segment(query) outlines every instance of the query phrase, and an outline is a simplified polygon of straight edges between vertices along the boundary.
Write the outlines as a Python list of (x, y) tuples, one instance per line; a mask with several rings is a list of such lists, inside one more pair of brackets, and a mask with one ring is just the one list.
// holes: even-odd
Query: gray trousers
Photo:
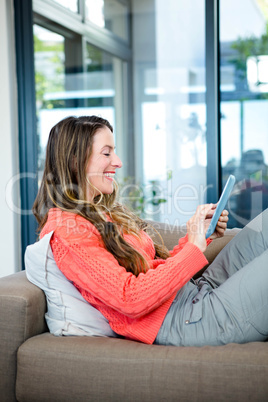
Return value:
[(179, 290), (165, 318), (154, 343), (163, 345), (186, 346), (221, 345), (233, 342), (238, 343), (244, 343), (252, 341), (263, 341), (268, 339), (268, 208), (257, 217), (235, 236), (219, 254), (213, 262), (198, 280), (192, 280)]

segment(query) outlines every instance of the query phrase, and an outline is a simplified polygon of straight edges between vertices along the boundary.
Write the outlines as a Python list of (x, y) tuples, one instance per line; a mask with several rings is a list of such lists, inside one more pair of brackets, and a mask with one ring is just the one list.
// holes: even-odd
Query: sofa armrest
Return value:
[(44, 317), (46, 310), (46, 301), (44, 293), (39, 288), (32, 284), (27, 280), (25, 272), (20, 272), (0, 279), (0, 376), (0, 401), (16, 401), (15, 392), (16, 368), (17, 360), (17, 350), (22, 343), (29, 338), (36, 335), (47, 331), (47, 328)]
[[(186, 235), (187, 231), (185, 226), (170, 225), (170, 224), (158, 222), (148, 221), (149, 224), (159, 233), (168, 249), (172, 250), (175, 245), (177, 245), (180, 238)], [(204, 254), (207, 259), (209, 264), (211, 264), (220, 251), (224, 248), (241, 229), (235, 228), (233, 229), (227, 229), (224, 236), (218, 239), (213, 240), (208, 246)], [(194, 275), (195, 279), (201, 276), (204, 271), (208, 265)]]
[[(171, 251), (173, 247), (177, 245), (180, 238), (186, 235), (187, 231), (185, 226), (180, 226), (172, 225), (165, 223), (158, 222), (148, 221), (149, 224), (154, 227), (156, 231), (160, 234), (166, 246)], [(227, 229), (224, 236), (222, 238), (216, 239), (209, 245), (204, 253), (210, 264), (214, 259), (217, 255), (225, 246), (241, 229), (233, 228), (235, 229)]]
[(209, 262), (209, 264), (213, 261), (218, 254), (232, 239), (241, 229), (235, 228), (233, 229), (227, 229), (224, 236), (221, 238), (216, 239), (211, 242), (204, 253), (204, 254)]

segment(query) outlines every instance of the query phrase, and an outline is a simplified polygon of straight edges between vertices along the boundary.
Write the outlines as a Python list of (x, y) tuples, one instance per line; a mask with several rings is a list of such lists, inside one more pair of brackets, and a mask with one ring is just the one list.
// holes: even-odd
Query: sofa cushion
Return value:
[(49, 333), (30, 338), (19, 348), (18, 355), (17, 396), (18, 401), (115, 401), (140, 401), (144, 402), (163, 401), (233, 401), (266, 401), (268, 393), (268, 356), (267, 352), (268, 344), (263, 342), (250, 343), (241, 345), (231, 344), (223, 346), (185, 347), (180, 347), (149, 345), (117, 338), (83, 337), (54, 337)]
[(45, 316), (48, 327), (51, 333), (55, 335), (73, 335), (104, 336), (115, 337), (117, 336), (112, 330), (106, 318), (96, 309), (87, 302), (76, 288), (63, 274), (56, 265), (50, 245), (50, 240), (53, 233), (52, 231), (37, 242), (27, 247), (25, 255), (25, 259), (26, 273), (28, 280), (40, 288), (45, 292), (47, 301), (47, 312)]

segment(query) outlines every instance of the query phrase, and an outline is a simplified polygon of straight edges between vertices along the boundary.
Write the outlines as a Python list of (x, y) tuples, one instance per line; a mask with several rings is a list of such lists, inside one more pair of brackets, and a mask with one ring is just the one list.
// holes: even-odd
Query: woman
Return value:
[(126, 338), (150, 344), (183, 345), (217, 345), (232, 342), (244, 342), (267, 339), (268, 333), (268, 320), (267, 307), (268, 301), (267, 236), (257, 226), (268, 221), (267, 211), (250, 226), (246, 227), (225, 249), (197, 281), (190, 279), (208, 263), (203, 253), (213, 238), (223, 236), (228, 220), (228, 211), (223, 211), (213, 235), (206, 241), (205, 234), (215, 207), (212, 203), (200, 206), (187, 224), (187, 234), (171, 252), (147, 235), (148, 225), (116, 201), (115, 171), (123, 165), (115, 152), (112, 126), (106, 120), (95, 116), (69, 117), (61, 121), (52, 128), (48, 142), (44, 175), (33, 209), (40, 226), (41, 238), (54, 230), (50, 243), (54, 257), (60, 270), (77, 288), (85, 299), (107, 318), (113, 331)]

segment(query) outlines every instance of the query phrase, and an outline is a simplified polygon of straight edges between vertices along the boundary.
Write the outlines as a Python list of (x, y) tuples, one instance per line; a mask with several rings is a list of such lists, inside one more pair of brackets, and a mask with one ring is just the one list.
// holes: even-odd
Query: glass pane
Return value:
[(105, 115), (115, 128), (115, 93), (114, 70), (114, 62), (115, 58), (103, 51), (87, 43), (86, 62), (86, 81), (85, 85), (88, 90), (88, 97), (85, 102), (87, 106), (95, 109), (94, 114), (98, 114)]
[[(250, 220), (268, 206), (268, 116), (267, 112), (268, 102), (268, 42), (267, 15), (264, 2), (256, 0), (250, 1), (238, 0), (234, 2), (220, 1), (220, 12), (221, 80), (221, 153), (223, 180), (223, 186), (230, 172), (236, 176), (237, 181), (234, 193), (230, 200), (229, 208), (230, 214), (230, 225), (242, 227)], [(241, 21), (241, 9), (243, 9), (243, 18)]]
[(62, 6), (72, 11), (73, 12), (78, 13), (78, 0), (53, 0)]
[(137, 143), (137, 174), (139, 182), (146, 199), (140, 207), (145, 217), (172, 223), (183, 224), (192, 216), (198, 204), (206, 201), (207, 162), (206, 149), (205, 52), (205, 1), (193, 0), (186, 2), (182, 0), (168, 1), (157, 0), (153, 2), (135, 1), (132, 4), (134, 71), (135, 111), (135, 136)]
[[(121, 98), (123, 83), (123, 62), (116, 58), (88, 44), (86, 48), (86, 59), (83, 63), (79, 56), (82, 52), (82, 43), (81, 38), (67, 38), (34, 24), (35, 68), (38, 142), (39, 146), (38, 161), (39, 176), (41, 177), (44, 165), (46, 144), (51, 127), (63, 118), (73, 115), (99, 115), (109, 120), (115, 129), (116, 139), (123, 137), (121, 128), (122, 124), (116, 124), (116, 114), (124, 115), (120, 107), (124, 103)], [(84, 72), (82, 65), (86, 65)]]
[(86, 19), (91, 22), (102, 28), (106, 28), (116, 35), (123, 39), (128, 40), (128, 9), (126, 5), (119, 0), (86, 0)]
[(49, 131), (53, 124), (50, 113), (52, 113), (58, 107), (63, 106), (63, 101), (58, 98), (57, 93), (64, 91), (65, 82), (64, 77), (64, 66), (65, 62), (64, 45), (64, 37), (37, 25), (34, 25), (34, 50), (35, 72), (36, 101), (37, 115), (38, 154), (38, 167), (39, 181), (41, 178), (45, 160), (45, 150)]

